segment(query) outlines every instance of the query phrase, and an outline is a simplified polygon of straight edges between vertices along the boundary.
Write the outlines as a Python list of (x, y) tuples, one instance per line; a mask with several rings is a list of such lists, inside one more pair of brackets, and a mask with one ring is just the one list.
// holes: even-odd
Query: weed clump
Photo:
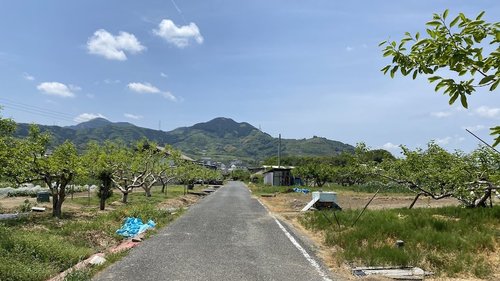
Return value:
[[(301, 223), (307, 228), (314, 231), (323, 231), (325, 235), (325, 244), (329, 246), (337, 246), (342, 248), (341, 259), (346, 262), (358, 265), (377, 266), (419, 266), (427, 270), (451, 277), (467, 275), (472, 275), (478, 278), (486, 278), (494, 271), (495, 265), (486, 257), (494, 255), (498, 248), (498, 230), (500, 226), (500, 205), (493, 208), (469, 209), (458, 207), (449, 207), (430, 209), (399, 209), (372, 211), (367, 211), (354, 227), (350, 227), (360, 210), (349, 210), (335, 213), (341, 225), (340, 229), (337, 225), (331, 211), (322, 211), (307, 213), (301, 219)], [(405, 246), (401, 248), (394, 246), (397, 240), (405, 240)]]

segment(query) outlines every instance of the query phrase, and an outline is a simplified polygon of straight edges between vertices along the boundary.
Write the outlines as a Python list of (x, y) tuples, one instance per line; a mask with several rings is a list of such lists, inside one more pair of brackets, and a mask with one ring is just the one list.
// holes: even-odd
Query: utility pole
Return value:
[(278, 169), (281, 165), (281, 134), (279, 134), (278, 152)]

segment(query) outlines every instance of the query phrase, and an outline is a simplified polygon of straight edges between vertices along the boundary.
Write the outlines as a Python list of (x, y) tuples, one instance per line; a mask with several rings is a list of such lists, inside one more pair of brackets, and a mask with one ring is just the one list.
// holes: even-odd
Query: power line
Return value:
[(52, 109), (49, 109), (31, 105), (23, 103), (0, 97), (0, 102), (5, 104), (8, 105), (20, 107), (30, 110), (32, 110), (53, 115), (57, 115), (66, 118), (73, 118), (73, 116), (69, 114), (56, 111)]
[(59, 121), (63, 121), (70, 122), (76, 124), (74, 120), (72, 115), (40, 107), (17, 102), (3, 98), (0, 98), (0, 103), (3, 107), (35, 115), (51, 118)]

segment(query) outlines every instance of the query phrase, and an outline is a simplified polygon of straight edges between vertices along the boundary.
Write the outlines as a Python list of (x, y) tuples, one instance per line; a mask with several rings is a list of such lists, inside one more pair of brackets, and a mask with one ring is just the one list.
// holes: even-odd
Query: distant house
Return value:
[(291, 173), (291, 167), (277, 166), (272, 166), (270, 169), (263, 173), (264, 180), (264, 184), (266, 185), (277, 186), (290, 186), (294, 184), (294, 179)]

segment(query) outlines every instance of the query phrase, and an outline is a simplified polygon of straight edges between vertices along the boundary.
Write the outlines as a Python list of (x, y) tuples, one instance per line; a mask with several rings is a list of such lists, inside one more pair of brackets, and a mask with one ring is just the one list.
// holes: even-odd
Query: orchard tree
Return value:
[(426, 150), (421, 149), (411, 150), (401, 145), (405, 158), (383, 164), (384, 169), (380, 170), (382, 177), (389, 179), (405, 186), (417, 194), (410, 206), (411, 209), (421, 195), (437, 200), (450, 197), (454, 197), (467, 207), (473, 207), (486, 206), (487, 199), (491, 199), (492, 193), (498, 189), (499, 180), (495, 177), (499, 174), (500, 160), (497, 154), (482, 148), (469, 155), (458, 152), (450, 153), (431, 141)]
[(133, 167), (134, 171), (143, 176), (140, 178), (141, 186), (145, 192), (146, 197), (151, 197), (151, 190), (153, 186), (158, 180), (157, 176), (160, 171), (160, 165), (159, 167), (160, 160), (163, 155), (157, 147), (156, 143), (144, 139), (136, 143), (134, 150), (135, 154)]
[(96, 141), (92, 141), (87, 144), (86, 151), (82, 158), (87, 171), (88, 176), (99, 181), (100, 210), (104, 210), (105, 208), (106, 199), (110, 197), (113, 185), (113, 172), (118, 165), (116, 163), (116, 154), (119, 150), (119, 144), (107, 140), (101, 147)]
[(500, 198), (499, 188), (500, 190), (500, 155), (487, 147), (482, 146), (471, 153), (465, 156), (465, 160), (469, 167), (469, 171), (474, 175), (473, 181), (466, 183), (467, 187), (462, 190), (460, 196), (467, 200), (467, 205), (478, 206), (486, 206), (486, 199), (490, 199), (490, 207), (492, 204), (492, 198), (496, 193), (496, 197)]
[(167, 145), (162, 149), (164, 157), (161, 158), (158, 167), (158, 173), (157, 175), (158, 179), (162, 185), (162, 189), (161, 192), (167, 194), (167, 188), (168, 184), (178, 179), (179, 175), (177, 167), (181, 165), (183, 160), (181, 159), (181, 155), (180, 151), (176, 150), (172, 147)]
[(81, 160), (73, 143), (67, 141), (57, 147), (51, 152), (48, 149), (50, 138), (48, 134), (40, 132), (38, 126), (32, 125), (29, 132), (29, 137), (22, 139), (13, 139), (8, 162), (4, 172), (7, 177), (13, 180), (17, 183), (22, 183), (38, 181), (42, 181), (46, 184), (50, 191), (52, 196), (53, 210), (53, 217), (62, 218), (62, 205), (66, 196), (66, 189), (74, 180), (76, 176), (82, 172)]
[(134, 188), (141, 187), (143, 183), (143, 178), (145, 175), (145, 171), (139, 167), (139, 164), (136, 158), (136, 152), (123, 144), (120, 144), (115, 146), (111, 152), (112, 158), (112, 181), (114, 185), (122, 194), (122, 203), (128, 203), (128, 195), (132, 192)]
[[(411, 75), (413, 79), (420, 75), (427, 75), (430, 83), (436, 83), (435, 91), (444, 90), (443, 94), (448, 95), (450, 105), (460, 98), (460, 102), (464, 108), (468, 107), (467, 97), (473, 93), (479, 88), (486, 88), (490, 91), (494, 91), (500, 82), (500, 22), (488, 23), (482, 19), (484, 12), (480, 13), (476, 18), (468, 18), (462, 13), (450, 20), (448, 16), (448, 9), (442, 14), (434, 14), (432, 20), (426, 23), (428, 37), (424, 38), (417, 32), (414, 36), (407, 31), (404, 38), (399, 42), (393, 42), (384, 41), (379, 45), (384, 46), (383, 55), (392, 57), (392, 64), (385, 66), (382, 70), (384, 74), (389, 73), (392, 78), (399, 70), (403, 76)], [(494, 147), (500, 143), (500, 125), (490, 129), (491, 133), (495, 138)]]
[(298, 176), (304, 180), (308, 186), (312, 184), (321, 188), (326, 182), (331, 181), (334, 172), (333, 168), (330, 164), (322, 162), (310, 162), (310, 163), (294, 168), (293, 174)]

